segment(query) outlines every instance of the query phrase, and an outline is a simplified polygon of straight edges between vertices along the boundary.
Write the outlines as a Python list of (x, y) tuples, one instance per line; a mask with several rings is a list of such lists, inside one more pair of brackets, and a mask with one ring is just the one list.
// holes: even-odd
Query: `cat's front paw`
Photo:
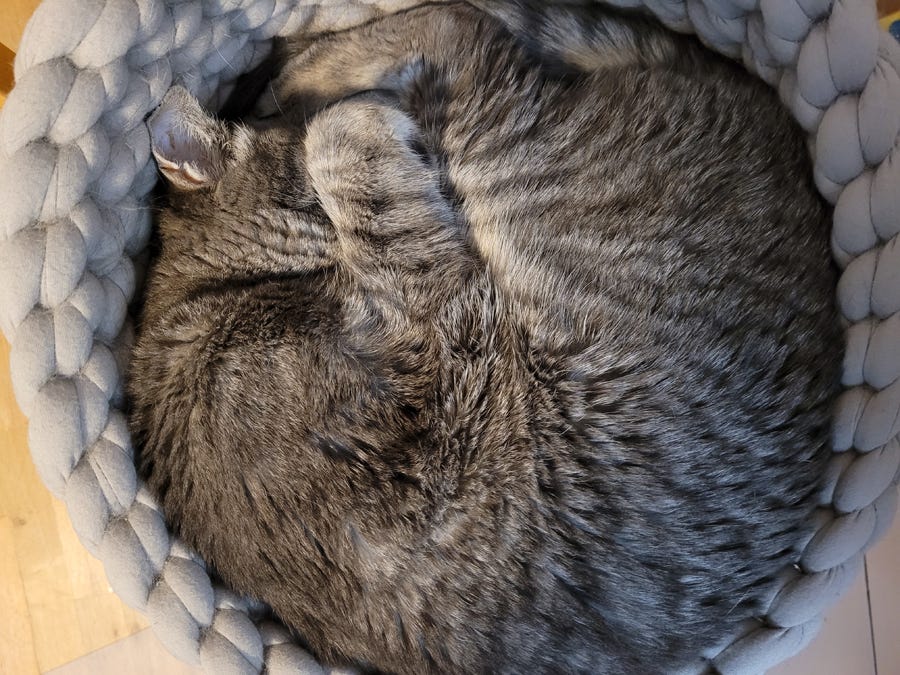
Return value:
[(437, 182), (427, 154), (420, 140), (420, 135), (413, 120), (400, 110), (373, 100), (359, 99), (345, 101), (319, 113), (309, 125), (305, 146), (307, 166), (313, 186), (326, 208), (329, 200), (398, 199), (419, 196)]

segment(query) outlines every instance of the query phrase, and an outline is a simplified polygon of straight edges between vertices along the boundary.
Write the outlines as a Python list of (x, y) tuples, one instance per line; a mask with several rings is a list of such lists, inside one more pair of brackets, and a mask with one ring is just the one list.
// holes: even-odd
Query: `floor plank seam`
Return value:
[(866, 591), (867, 608), (869, 623), (869, 630), (870, 634), (873, 664), (875, 675), (878, 675), (878, 662), (875, 638), (875, 630), (869, 582), (868, 561), (867, 556), (864, 556), (864, 571)]

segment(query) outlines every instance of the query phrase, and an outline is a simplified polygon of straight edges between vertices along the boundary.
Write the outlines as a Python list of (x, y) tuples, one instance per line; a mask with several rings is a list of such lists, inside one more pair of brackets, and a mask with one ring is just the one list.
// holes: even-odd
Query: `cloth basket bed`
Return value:
[[(212, 583), (199, 556), (171, 535), (159, 508), (136, 476), (122, 402), (122, 374), (131, 333), (127, 307), (140, 281), (141, 262), (152, 224), (145, 200), (157, 179), (144, 120), (173, 82), (181, 82), (213, 107), (228, 92), (228, 84), (266, 56), (273, 35), (342, 29), (419, 3), (412, 0), (45, 0), (30, 21), (14, 66), (17, 83), (0, 115), (0, 326), (12, 344), (11, 369), (16, 397), (29, 422), (29, 442), (34, 463), (47, 487), (64, 501), (83, 544), (103, 561), (111, 586), (126, 602), (147, 614), (160, 640), (177, 656), (212, 673), (328, 673), (252, 602)], [(887, 530), (896, 509), (900, 453), (900, 191), (900, 45), (878, 28), (874, 0), (614, 0), (613, 5), (644, 6), (674, 31), (695, 32), (711, 47), (740, 61), (775, 88), (809, 136), (818, 189), (835, 206), (832, 245), (842, 270), (837, 299), (846, 324), (848, 346), (843, 369), (844, 390), (835, 415), (832, 460), (811, 539), (804, 542), (796, 566), (786, 569), (764, 615), (697, 660), (690, 672), (759, 673), (798, 652), (816, 635), (822, 616), (860, 572), (863, 552)]]

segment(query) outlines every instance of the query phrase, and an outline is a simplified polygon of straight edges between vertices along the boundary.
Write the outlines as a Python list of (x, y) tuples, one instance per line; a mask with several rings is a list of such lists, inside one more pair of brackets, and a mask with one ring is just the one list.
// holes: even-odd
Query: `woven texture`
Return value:
[[(135, 475), (131, 443), (122, 411), (122, 374), (131, 332), (126, 306), (134, 294), (151, 223), (145, 200), (157, 177), (143, 120), (176, 80), (213, 105), (227, 93), (229, 82), (264, 58), (273, 35), (344, 28), (418, 3), (408, 0), (44, 0), (28, 27), (15, 66), (17, 84), (0, 115), (0, 326), (12, 344), (11, 368), (17, 401), (29, 419), (29, 441), (34, 462), (48, 488), (64, 501), (83, 544), (103, 561), (112, 587), (127, 603), (146, 613), (163, 643), (179, 657), (212, 673), (328, 673), (277, 624), (258, 620), (257, 606), (212, 584), (201, 559), (169, 534), (162, 512)], [(873, 0), (619, 0), (620, 6), (646, 6), (673, 30), (697, 32), (712, 48), (737, 59), (773, 86), (810, 136), (817, 186), (835, 208), (832, 244), (842, 271), (837, 300), (849, 328), (843, 379), (846, 388), (836, 413), (833, 459), (816, 518), (817, 532), (807, 543), (797, 567), (786, 570), (765, 616), (698, 660), (690, 672), (757, 673), (795, 654), (815, 636), (823, 614), (851, 583), (861, 567), (863, 552), (888, 528), (896, 508), (900, 455), (900, 249), (900, 47), (877, 27)]]

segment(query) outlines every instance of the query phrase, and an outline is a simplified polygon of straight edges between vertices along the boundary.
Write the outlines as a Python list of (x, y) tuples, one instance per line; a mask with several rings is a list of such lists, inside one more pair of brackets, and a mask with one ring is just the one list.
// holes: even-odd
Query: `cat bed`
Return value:
[[(264, 58), (273, 36), (302, 30), (313, 32), (345, 28), (418, 3), (412, 0), (45, 0), (30, 22), (14, 67), (17, 83), (0, 116), (0, 326), (12, 344), (11, 367), (16, 398), (29, 420), (29, 441), (35, 465), (48, 488), (64, 501), (83, 544), (104, 562), (111, 586), (126, 602), (147, 614), (160, 640), (177, 656), (212, 673), (319, 673), (328, 672), (255, 604), (212, 583), (202, 560), (169, 533), (163, 514), (136, 476), (122, 401), (122, 375), (131, 333), (127, 307), (140, 281), (141, 262), (152, 224), (146, 199), (157, 177), (143, 120), (176, 80), (213, 106), (228, 92), (228, 83)], [(675, 31), (696, 31), (709, 46), (737, 59), (773, 86), (809, 135), (818, 189), (835, 206), (832, 245), (842, 271), (837, 300), (847, 323), (848, 349), (843, 368), (844, 391), (835, 415), (833, 459), (816, 516), (816, 533), (800, 545), (796, 566), (786, 569), (764, 615), (707, 654), (698, 654), (693, 672), (758, 673), (798, 652), (817, 633), (822, 616), (860, 572), (863, 553), (888, 527), (896, 510), (900, 441), (900, 244), (900, 45), (877, 28), (875, 0), (643, 0), (645, 6)], [(642, 0), (617, 0), (619, 5), (640, 6)]]

